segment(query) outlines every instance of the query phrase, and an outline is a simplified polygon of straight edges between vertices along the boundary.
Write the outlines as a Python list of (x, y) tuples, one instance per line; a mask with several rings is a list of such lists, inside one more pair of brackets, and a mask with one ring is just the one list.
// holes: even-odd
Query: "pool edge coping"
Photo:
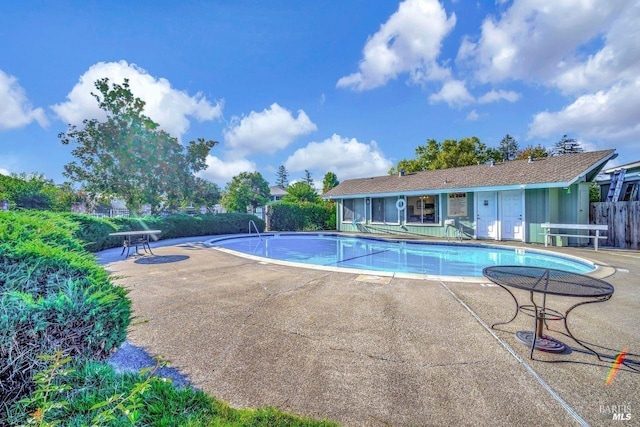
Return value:
[[(327, 266), (280, 260), (262, 257), (228, 249), (214, 246), (212, 242), (245, 237), (256, 237), (255, 233), (239, 233), (237, 234), (215, 237), (203, 242), (206, 247), (236, 256), (253, 260), (262, 264), (271, 264), (299, 268), (304, 268), (316, 270), (386, 277), (445, 282), (480, 283), (487, 283), (488, 279), (484, 277), (464, 276), (445, 276), (414, 273), (381, 271), (332, 266)], [(284, 232), (263, 232), (258, 235), (264, 236), (291, 235), (350, 236), (365, 239), (389, 242), (415, 242), (432, 243), (444, 245), (472, 245), (480, 247), (511, 248), (518, 250), (518, 246), (485, 243), (477, 241), (469, 242), (443, 242), (436, 240), (426, 240), (404, 239), (393, 237), (371, 236), (348, 233), (342, 233), (329, 231), (325, 232)], [(526, 250), (555, 256), (568, 258), (594, 266), (594, 271), (582, 274), (602, 279), (615, 273), (615, 268), (588, 258), (579, 257), (574, 255), (555, 252), (543, 249), (531, 248), (525, 248)]]

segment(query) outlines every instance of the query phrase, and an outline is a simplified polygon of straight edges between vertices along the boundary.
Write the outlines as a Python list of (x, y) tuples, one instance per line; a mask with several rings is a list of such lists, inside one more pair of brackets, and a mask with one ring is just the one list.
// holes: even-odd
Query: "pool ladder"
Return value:
[(258, 235), (260, 239), (262, 239), (261, 235), (257, 227), (256, 223), (252, 220), (250, 220), (249, 223), (249, 233), (250, 235), (252, 231), (251, 227), (253, 224), (253, 227)]
[(458, 239), (461, 243), (462, 241), (462, 224), (458, 224), (457, 228), (456, 225), (456, 220), (454, 219), (448, 219), (444, 221), (445, 225), (445, 232), (447, 239), (447, 241), (450, 241), (451, 236), (449, 232), (450, 229), (453, 229), (454, 233), (454, 240), (457, 236), (457, 241)]

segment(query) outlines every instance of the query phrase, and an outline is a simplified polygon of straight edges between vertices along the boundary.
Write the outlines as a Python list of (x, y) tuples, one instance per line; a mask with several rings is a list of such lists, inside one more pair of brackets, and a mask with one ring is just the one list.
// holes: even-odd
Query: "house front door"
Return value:
[(524, 241), (523, 212), (523, 192), (519, 190), (513, 191), (505, 191), (501, 193), (501, 239)]
[(493, 191), (488, 192), (480, 192), (476, 193), (475, 201), (476, 203), (476, 237), (479, 239), (497, 239), (497, 193)]

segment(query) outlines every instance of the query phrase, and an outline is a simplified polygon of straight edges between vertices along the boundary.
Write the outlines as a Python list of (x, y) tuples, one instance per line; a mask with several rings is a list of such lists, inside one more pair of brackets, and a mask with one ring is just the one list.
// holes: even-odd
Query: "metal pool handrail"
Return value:
[(261, 239), (261, 236), (256, 224), (253, 220), (249, 220), (249, 234), (251, 234), (251, 226), (252, 224), (254, 228), (260, 239)]

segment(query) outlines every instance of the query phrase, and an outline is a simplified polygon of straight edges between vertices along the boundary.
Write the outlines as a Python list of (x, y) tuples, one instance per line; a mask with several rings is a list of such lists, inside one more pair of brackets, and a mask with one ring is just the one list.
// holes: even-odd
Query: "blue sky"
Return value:
[(286, 165), (291, 182), (302, 178), (308, 169), (318, 185), (327, 171), (335, 172), (339, 180), (384, 174), (402, 158), (413, 158), (415, 148), (432, 138), (439, 141), (476, 136), (489, 147), (496, 147), (507, 133), (515, 137), (521, 147), (540, 144), (549, 148), (566, 134), (590, 150), (615, 148), (619, 154), (616, 165), (640, 160), (640, 2), (636, 0), (599, 1), (577, 0), (456, 1), (408, 0), (401, 2), (369, 0), (331, 1), (243, 0), (225, 1), (26, 1), (4, 1), (0, 10), (0, 173), (40, 173), (60, 184), (64, 165), (72, 161), (71, 146), (63, 146), (57, 135), (86, 118), (101, 117), (92, 95), (94, 81), (105, 76), (120, 84), (126, 76), (135, 95), (146, 101), (146, 114), (184, 143), (199, 137), (221, 141), (211, 152), (202, 176), (224, 187), (238, 172), (258, 170), (273, 185), (279, 165)]

